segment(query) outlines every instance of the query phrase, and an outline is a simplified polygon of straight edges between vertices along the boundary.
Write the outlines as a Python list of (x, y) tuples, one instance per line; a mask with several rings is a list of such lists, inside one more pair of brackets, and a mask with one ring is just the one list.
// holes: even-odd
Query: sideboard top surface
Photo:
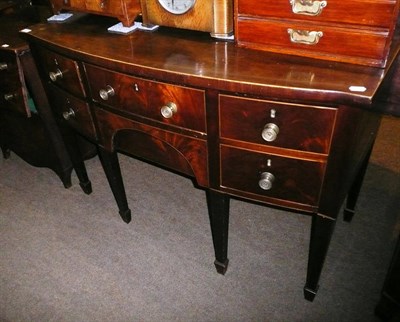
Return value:
[(50, 44), (64, 54), (72, 54), (79, 59), (108, 68), (145, 77), (192, 86), (273, 98), (292, 101), (304, 101), (322, 104), (346, 104), (361, 105), (367, 107), (371, 105), (397, 53), (397, 42), (392, 46), (394, 49), (386, 69), (322, 61), (298, 57), (275, 54), (237, 47), (233, 42), (213, 40), (208, 34), (161, 28), (154, 32), (136, 31), (127, 35), (109, 33), (106, 29), (116, 21), (104, 17), (82, 16), (70, 22), (62, 23), (43, 23), (30, 26), (30, 31), (27, 36), (45, 44)]

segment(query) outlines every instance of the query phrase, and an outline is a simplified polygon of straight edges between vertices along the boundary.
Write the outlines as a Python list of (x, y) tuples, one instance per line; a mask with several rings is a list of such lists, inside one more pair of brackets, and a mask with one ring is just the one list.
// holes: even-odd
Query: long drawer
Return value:
[(293, 0), (281, 0), (279, 1), (244, 1), (238, 1), (238, 11), (241, 16), (246, 16), (273, 17), (283, 19), (300, 19), (303, 21), (311, 21), (315, 22), (347, 24), (359, 25), (373, 27), (382, 27), (389, 28), (392, 22), (396, 6), (396, 1), (378, 1), (352, 0), (348, 1), (334, 0), (319, 0), (315, 1)]
[(122, 111), (147, 118), (170, 125), (181, 127), (201, 132), (206, 132), (205, 107), (205, 91), (201, 90), (147, 80), (111, 71), (91, 65), (85, 63), (85, 68), (92, 98), (94, 102)]

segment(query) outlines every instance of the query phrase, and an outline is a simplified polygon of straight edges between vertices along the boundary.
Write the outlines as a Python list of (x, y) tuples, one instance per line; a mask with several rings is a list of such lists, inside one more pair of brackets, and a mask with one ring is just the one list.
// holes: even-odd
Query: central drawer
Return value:
[(91, 65), (85, 64), (86, 73), (90, 89), (92, 100), (97, 103), (128, 113), (147, 118), (170, 125), (206, 133), (205, 106), (205, 91), (201, 90), (143, 79), (124, 74), (111, 71)]
[(336, 116), (336, 110), (332, 108), (273, 102), (264, 100), (244, 98), (224, 95), (220, 95), (219, 102), (220, 136), (227, 139), (304, 151), (327, 154), (329, 150), (334, 123)]

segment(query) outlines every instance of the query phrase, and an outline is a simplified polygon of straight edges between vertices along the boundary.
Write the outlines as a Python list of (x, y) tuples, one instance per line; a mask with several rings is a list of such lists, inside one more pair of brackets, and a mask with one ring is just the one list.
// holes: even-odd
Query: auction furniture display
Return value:
[(391, 81), (397, 64), (398, 41), (394, 38), (384, 68), (290, 56), (244, 48), (233, 41), (220, 41), (211, 38), (209, 34), (161, 27), (155, 32), (137, 31), (128, 35), (109, 34), (106, 29), (112, 22), (110, 18), (87, 15), (62, 24), (36, 24), (24, 36), (29, 43), (52, 107), (60, 120), (74, 131), (87, 138), (97, 145), (103, 166), (123, 220), (128, 223), (131, 219), (118, 160), (118, 152), (143, 159), (194, 179), (197, 186), (206, 191), (215, 255), (217, 272), (224, 274), (228, 265), (228, 241), (229, 199), (233, 197), (278, 207), (312, 217), (307, 276), (304, 291), (305, 299), (314, 300), (325, 257), (340, 209), (347, 196), (346, 219), (351, 219), (361, 182), (380, 122), (380, 110), (393, 90)]
[[(19, 31), (27, 26), (44, 20), (46, 16), (46, 8), (27, 6), (15, 12), (0, 17), (0, 29), (7, 32), (2, 32), (0, 36), (0, 144), (4, 158), (9, 158), (12, 150), (32, 166), (50, 168), (59, 176), (63, 184), (67, 188), (71, 186), (71, 174), (75, 164), (82, 188), (88, 193), (91, 191), (90, 182), (87, 176), (82, 160), (82, 155), (93, 156), (94, 147), (86, 144), (79, 144), (82, 148), (71, 161), (71, 157), (65, 144), (61, 132), (54, 119), (41, 81), (27, 43), (19, 35)], [(74, 152), (77, 142), (70, 143)]]

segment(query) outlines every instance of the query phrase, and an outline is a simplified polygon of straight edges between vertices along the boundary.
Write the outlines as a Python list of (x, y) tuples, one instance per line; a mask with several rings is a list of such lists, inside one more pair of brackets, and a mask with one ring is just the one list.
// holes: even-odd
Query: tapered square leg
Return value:
[(320, 276), (334, 229), (336, 220), (318, 215), (319, 214), (314, 214), (312, 220), (311, 233), (308, 263), (306, 284), (304, 288), (304, 296), (306, 300), (313, 301), (318, 290)]
[(215, 256), (215, 260), (214, 264), (218, 273), (224, 275), (227, 269), (229, 261), (227, 257), (228, 245), (229, 214), (229, 208), (230, 198), (225, 194), (215, 191), (211, 190), (207, 190), (207, 199), (210, 222), (212, 234)]
[(119, 213), (124, 222), (129, 223), (131, 220), (131, 212), (128, 206), (125, 190), (122, 177), (117, 154), (116, 152), (109, 152), (99, 146), (99, 156), (108, 181), (119, 209)]

